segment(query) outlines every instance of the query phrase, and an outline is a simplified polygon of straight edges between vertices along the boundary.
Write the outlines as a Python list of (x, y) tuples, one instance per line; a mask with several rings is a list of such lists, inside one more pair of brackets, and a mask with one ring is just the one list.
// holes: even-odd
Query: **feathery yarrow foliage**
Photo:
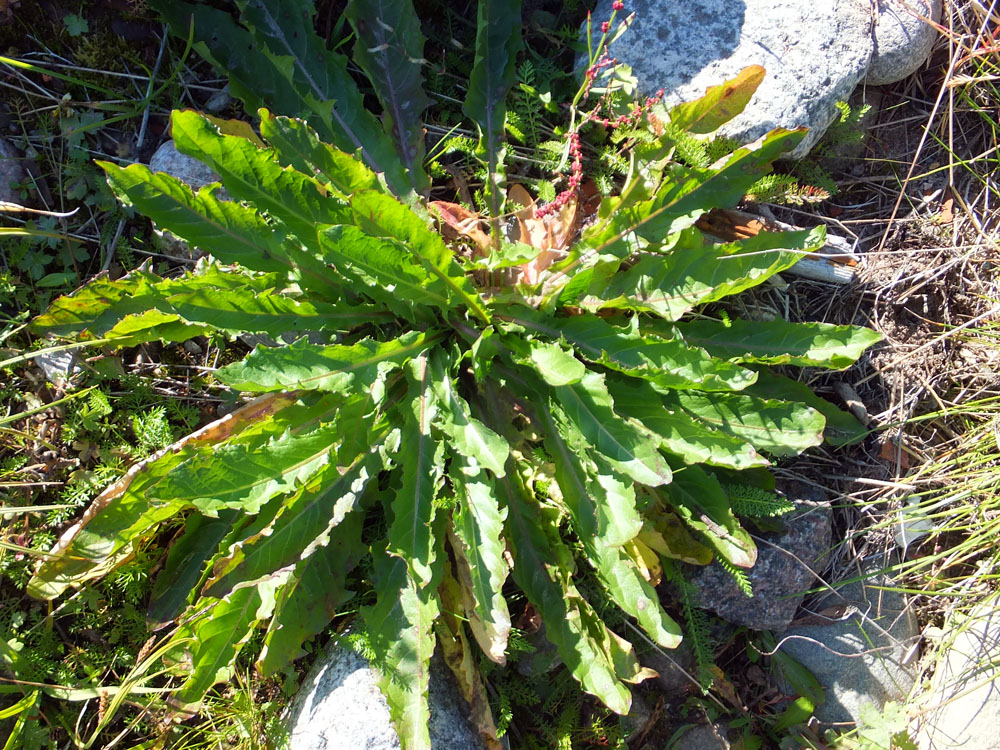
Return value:
[[(823, 244), (823, 229), (767, 233), (723, 245), (704, 237), (694, 223), (709, 209), (731, 207), (803, 133), (777, 129), (752, 146), (737, 148), (711, 168), (678, 162), (672, 134), (717, 121), (738, 111), (720, 85), (699, 102), (657, 115), (672, 128), (633, 150), (625, 183), (529, 283), (516, 273), (526, 251), (492, 224), (490, 259), (457, 251), (431, 221), (423, 196), (419, 25), (409, 0), (380, 3), (385, 19), (371, 19), (352, 1), (346, 11), (358, 37), (355, 59), (369, 77), (384, 109), (380, 120), (365, 110), (344, 57), (328, 51), (312, 30), (307, 0), (280, 4), (243, 0), (241, 23), (207, 6), (162, 3), (167, 19), (186, 36), (191, 14), (198, 47), (228, 72), (235, 95), (296, 117), (260, 110), (260, 139), (187, 110), (172, 113), (176, 148), (212, 167), (222, 181), (198, 190), (141, 165), (100, 164), (119, 199), (208, 254), (191, 271), (166, 279), (143, 267), (117, 281), (102, 277), (57, 301), (31, 324), (34, 333), (122, 347), (210, 335), (303, 333), (289, 345), (262, 346), (214, 373), (218, 381), (246, 398), (242, 406), (145, 459), (101, 493), (38, 566), (29, 592), (48, 601), (115, 570), (155, 539), (172, 538), (148, 608), (154, 627), (172, 626), (177, 681), (171, 704), (195, 708), (213, 685), (230, 678), (236, 657), (256, 629), (264, 630), (258, 670), (270, 676), (288, 666), (352, 596), (350, 575), (363, 560), (375, 594), (361, 612), (368, 643), (386, 675), (381, 685), (405, 749), (428, 748), (428, 662), (438, 643), (457, 664), (475, 642), (488, 659), (503, 665), (512, 622), (505, 593), (517, 588), (538, 612), (566, 667), (583, 688), (620, 714), (630, 710), (629, 685), (647, 677), (628, 641), (608, 627), (578, 587), (574, 553), (584, 556), (606, 597), (661, 647), (674, 648), (683, 636), (651, 584), (650, 560), (725, 561), (736, 570), (753, 566), (757, 549), (732, 512), (724, 484), (822, 442), (856, 439), (862, 428), (794, 381), (766, 371), (769, 363), (838, 368), (849, 366), (878, 336), (862, 328), (814, 324), (684, 321), (688, 311), (759, 285)], [(494, 219), (503, 211), (503, 121), (520, 37), (519, 4), (481, 0), (475, 65), (464, 111), (478, 128)], [(484, 733), (494, 732), (488, 707), (475, 719)], [(486, 706), (480, 680), (466, 688)]]

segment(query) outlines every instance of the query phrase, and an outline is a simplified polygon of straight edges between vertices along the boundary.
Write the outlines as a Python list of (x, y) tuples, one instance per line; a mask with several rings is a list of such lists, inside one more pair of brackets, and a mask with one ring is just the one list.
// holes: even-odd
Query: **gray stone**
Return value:
[(750, 580), (754, 596), (749, 598), (742, 593), (731, 575), (716, 562), (704, 567), (685, 566), (689, 580), (698, 589), (698, 606), (713, 612), (728, 622), (758, 630), (783, 630), (792, 621), (806, 591), (812, 587), (818, 573), (822, 570), (831, 541), (830, 509), (828, 503), (811, 500), (801, 503), (802, 497), (817, 496), (797, 484), (795, 492), (790, 487), (786, 494), (790, 499), (799, 500), (799, 510), (782, 518), (784, 529), (779, 532), (766, 532), (759, 535), (757, 560), (755, 566), (746, 572)]
[(700, 689), (697, 677), (698, 669), (693, 652), (685, 638), (677, 648), (667, 651), (655, 646), (637, 654), (642, 665), (656, 671), (658, 675), (655, 681), (657, 687), (670, 697), (678, 697)]
[[(390, 720), (389, 707), (377, 684), (378, 675), (365, 660), (347, 647), (331, 642), (306, 677), (289, 710), (288, 750), (399, 750), (400, 742)], [(436, 656), (431, 663), (429, 698), (431, 747), (437, 750), (485, 750), (485, 745), (468, 719), (468, 706), (456, 688), (442, 660)]]
[(619, 720), (628, 740), (636, 737), (645, 731), (653, 718), (653, 709), (642, 695), (636, 691), (632, 691), (632, 701), (629, 713)]
[(1000, 746), (1000, 595), (994, 594), (979, 604), (968, 617), (949, 617), (935, 658), (938, 662), (926, 710), (921, 712), (922, 719), (917, 741), (921, 750), (941, 750), (958, 747), (980, 750), (997, 750)]
[(186, 183), (196, 191), (205, 185), (220, 181), (220, 177), (209, 167), (195, 158), (183, 154), (177, 150), (172, 140), (166, 140), (157, 150), (150, 159), (149, 168), (155, 172), (164, 172)]
[(227, 107), (232, 101), (228, 83), (223, 88), (213, 94), (207, 101), (205, 105), (206, 112), (218, 113)]
[(731, 745), (728, 739), (728, 725), (723, 722), (712, 725), (697, 725), (687, 730), (681, 736), (676, 747), (681, 747), (685, 750), (729, 750)]
[(45, 352), (36, 357), (35, 361), (42, 370), (47, 380), (57, 386), (65, 385), (73, 375), (80, 372), (81, 368), (78, 362), (78, 350), (64, 350), (63, 351)]
[[(871, 0), (825, 0), (816, 3), (799, 0), (628, 0), (625, 13), (637, 13), (633, 27), (610, 46), (611, 55), (632, 68), (643, 93), (650, 94), (662, 88), (667, 106), (699, 98), (707, 88), (731, 79), (748, 65), (762, 65), (768, 74), (744, 111), (721, 129), (722, 134), (750, 143), (775, 127), (807, 126), (810, 132), (790, 156), (800, 158), (807, 153), (838, 114), (834, 103), (846, 100), (868, 73), (876, 49), (875, 18)], [(884, 25), (885, 41), (880, 38), (885, 62), (879, 57), (880, 70), (916, 68), (927, 55), (923, 33), (914, 35), (912, 45), (888, 41), (901, 36), (890, 30), (898, 17), (894, 12)], [(600, 0), (593, 14), (595, 34), (599, 34), (600, 20), (610, 17), (612, 0)]]
[(942, 0), (879, 0), (879, 13), (874, 32), (874, 52), (866, 77), (866, 82), (875, 85), (889, 84), (901, 80), (915, 72), (928, 58), (938, 36), (937, 30), (920, 16), (936, 23), (941, 18)]
[(27, 179), (27, 174), (22, 156), (14, 146), (4, 139), (0, 137), (0, 201), (4, 202), (20, 204), (22, 200), (16, 187)]
[[(171, 140), (167, 140), (157, 150), (150, 159), (149, 167), (152, 171), (166, 173), (186, 183), (195, 191), (208, 184), (220, 181), (220, 177), (211, 168), (199, 161), (178, 151)], [(172, 233), (154, 226), (154, 236), (157, 247), (166, 256), (180, 260), (195, 260), (204, 255), (199, 249), (193, 248), (184, 240)], [(225, 190), (220, 188), (215, 195), (224, 201), (230, 198)]]
[(841, 586), (836, 591), (817, 599), (813, 611), (823, 613), (832, 608), (840, 608), (828, 616), (813, 616), (810, 623), (796, 625), (778, 636), (779, 648), (805, 666), (826, 689), (825, 702), (815, 710), (816, 719), (826, 723), (859, 722), (864, 704), (874, 705), (880, 711), (887, 701), (902, 701), (907, 697), (917, 676), (915, 658), (921, 631), (903, 593), (878, 588), (891, 585), (890, 578), (877, 572), (889, 567), (894, 561), (890, 558), (880, 557), (864, 562), (861, 568), (866, 579)]

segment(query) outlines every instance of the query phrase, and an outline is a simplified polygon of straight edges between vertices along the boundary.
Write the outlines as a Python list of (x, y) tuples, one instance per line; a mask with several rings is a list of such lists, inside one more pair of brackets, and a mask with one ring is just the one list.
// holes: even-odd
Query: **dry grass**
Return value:
[[(848, 382), (868, 409), (872, 434), (863, 444), (837, 454), (816, 452), (787, 466), (784, 473), (824, 486), (834, 492), (839, 540), (827, 581), (855, 577), (859, 560), (892, 551), (897, 560), (897, 586), (912, 592), (911, 602), (924, 626), (938, 626), (957, 611), (966, 611), (996, 592), (1000, 569), (1000, 292), (1000, 150), (1000, 2), (996, 0), (946, 0), (939, 43), (925, 69), (897, 85), (863, 95), (877, 110), (863, 159), (841, 164), (843, 193), (821, 207), (830, 230), (854, 240), (863, 260), (857, 284), (843, 288), (796, 280), (789, 291), (789, 310), (803, 319), (868, 325), (883, 333), (884, 342), (847, 373), (818, 374), (811, 384), (832, 398), (834, 381)], [(904, 516), (910, 523), (904, 536), (899, 522)]]

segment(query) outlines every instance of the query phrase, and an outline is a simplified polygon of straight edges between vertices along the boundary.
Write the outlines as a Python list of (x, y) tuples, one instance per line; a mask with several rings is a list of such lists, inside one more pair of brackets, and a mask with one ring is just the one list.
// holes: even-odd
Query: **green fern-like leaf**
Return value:
[(754, 596), (751, 582), (745, 570), (737, 567), (727, 560), (719, 556), (717, 560), (722, 567), (732, 576), (741, 592), (750, 599)]
[(684, 578), (676, 564), (668, 560), (663, 560), (663, 574), (676, 588), (684, 616), (686, 627), (686, 640), (694, 655), (698, 673), (696, 676), (703, 693), (707, 693), (714, 681), (714, 677), (711, 670), (714, 665), (714, 650), (707, 615), (695, 604), (696, 588)]
[(795, 504), (784, 497), (757, 487), (747, 485), (725, 484), (724, 488), (729, 498), (734, 513), (745, 517), (756, 518), (776, 517), (790, 512), (795, 509)]
[(797, 178), (791, 175), (777, 173), (763, 177), (747, 191), (746, 199), (755, 202), (768, 202), (786, 205), (801, 205), (809, 203), (818, 203), (831, 197), (829, 191), (821, 187), (800, 184)]

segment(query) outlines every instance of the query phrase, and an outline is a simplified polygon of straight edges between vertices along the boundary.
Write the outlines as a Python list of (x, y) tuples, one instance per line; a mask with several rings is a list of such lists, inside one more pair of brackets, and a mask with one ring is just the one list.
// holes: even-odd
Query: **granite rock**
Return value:
[(777, 636), (779, 648), (806, 667), (826, 689), (825, 702), (816, 709), (815, 716), (821, 723), (859, 722), (864, 705), (870, 704), (880, 711), (887, 701), (902, 701), (907, 697), (917, 676), (916, 658), (920, 629), (904, 595), (881, 587), (891, 586), (891, 579), (880, 571), (888, 569), (896, 561), (884, 556), (861, 562), (858, 581), (845, 584), (812, 603), (812, 611), (820, 614), (813, 615)]
[(936, 23), (941, 18), (942, 0), (909, 0), (905, 3), (898, 0), (879, 0), (879, 13), (874, 30), (874, 53), (865, 79), (868, 84), (881, 85), (896, 82), (912, 74), (926, 61), (938, 37), (938, 32), (925, 18)]
[[(377, 672), (358, 654), (334, 641), (330, 643), (306, 677), (290, 708), (287, 724), (289, 733), (287, 750), (341, 750), (347, 748), (370, 750), (399, 750), (400, 742), (390, 720), (389, 707), (377, 684)], [(454, 685), (450, 674), (441, 659), (436, 656), (431, 663), (429, 698), (431, 747), (435, 750), (485, 750), (486, 746), (467, 717), (468, 706)]]
[(746, 571), (754, 594), (753, 598), (746, 597), (740, 590), (731, 575), (716, 561), (705, 567), (685, 566), (688, 578), (698, 591), (698, 606), (713, 612), (728, 622), (758, 630), (783, 630), (792, 621), (806, 591), (814, 585), (817, 573), (821, 573), (831, 541), (830, 507), (828, 503), (816, 499), (822, 496), (800, 484), (786, 487), (786, 496), (797, 503), (799, 510), (783, 517), (784, 529), (778, 532), (765, 532), (758, 535), (758, 557), (754, 567)]
[[(902, 27), (898, 0), (881, 0), (879, 7), (886, 19), (877, 35), (875, 25), (882, 18), (874, 12), (871, 0), (826, 0), (817, 3), (798, 0), (628, 0), (625, 13), (637, 13), (633, 27), (610, 46), (610, 55), (631, 66), (642, 93), (650, 94), (662, 88), (667, 106), (699, 98), (707, 88), (733, 78), (748, 65), (762, 65), (768, 74), (744, 111), (721, 129), (721, 133), (747, 143), (775, 128), (806, 126), (810, 131), (790, 156), (800, 158), (807, 153), (837, 116), (836, 101), (847, 101), (856, 86), (866, 77), (875, 59), (879, 78), (917, 68), (930, 50), (925, 31), (913, 32), (909, 16)], [(593, 19), (610, 17), (612, 0), (599, 0)], [(876, 57), (876, 38), (881, 52)]]
[(922, 719), (917, 741), (921, 750), (942, 750), (955, 747), (997, 750), (1000, 746), (1000, 595), (995, 594), (982, 602), (967, 617), (949, 616), (935, 659), (940, 659), (934, 675), (926, 710), (921, 712)]

